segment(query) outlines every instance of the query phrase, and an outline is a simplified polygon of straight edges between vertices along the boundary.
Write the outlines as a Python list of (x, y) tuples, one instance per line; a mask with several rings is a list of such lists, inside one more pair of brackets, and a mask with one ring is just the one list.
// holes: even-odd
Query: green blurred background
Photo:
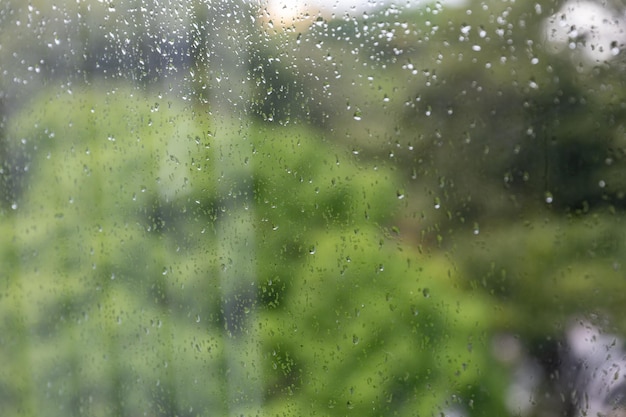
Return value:
[[(626, 111), (619, 4), (577, 3), (597, 23), (581, 23), (569, 2), (490, 1), (451, 6), (436, 3), (410, 7), (386, 5), (353, 14), (311, 13), (280, 21), (256, 2), (32, 1), (7, 0), (0, 7), (0, 327), (0, 404), (3, 416), (572, 416), (591, 411), (574, 397), (583, 395), (565, 371), (568, 328), (581, 319), (617, 336), (625, 334), (624, 242)], [(517, 372), (535, 363), (531, 392), (516, 388)]]

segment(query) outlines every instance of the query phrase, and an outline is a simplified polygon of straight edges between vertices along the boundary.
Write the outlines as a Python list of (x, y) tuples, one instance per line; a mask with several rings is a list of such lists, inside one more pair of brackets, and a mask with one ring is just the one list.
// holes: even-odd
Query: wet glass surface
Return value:
[(0, 404), (5, 416), (533, 416), (625, 416), (624, 233), (626, 117), (624, 5), (618, 2), (568, 1), (399, 2), (373, 1), (320, 2), (299, 6), (283, 1), (5, 1), (0, 4), (0, 225)]

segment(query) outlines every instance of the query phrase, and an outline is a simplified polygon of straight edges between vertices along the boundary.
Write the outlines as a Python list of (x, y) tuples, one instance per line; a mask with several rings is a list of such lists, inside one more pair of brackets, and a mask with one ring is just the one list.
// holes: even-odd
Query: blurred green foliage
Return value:
[[(350, 152), (319, 140), (309, 129), (275, 127), (270, 124), (251, 124), (244, 133), (220, 132), (209, 117), (167, 97), (156, 100), (130, 88), (93, 85), (70, 93), (51, 90), (37, 97), (9, 126), (8, 137), (22, 138), (11, 152), (29, 157), (23, 162), (28, 168), (17, 209), (3, 216), (5, 301), (2, 306), (5, 319), (3, 357), (18, 357), (4, 382), (6, 411), (12, 414), (50, 412), (98, 415), (175, 414), (204, 415), (260, 407), (270, 414), (302, 415), (321, 411), (335, 415), (438, 410), (455, 396), (469, 395), (476, 403), (499, 407), (499, 401), (483, 399), (479, 392), (486, 383), (480, 375), (488, 360), (484, 347), (489, 310), (483, 299), (463, 295), (454, 266), (442, 256), (416, 256), (411, 248), (380, 230), (390, 224), (398, 199), (393, 170), (359, 163)], [(220, 244), (236, 244), (218, 230), (229, 217), (237, 219), (226, 232), (236, 235), (252, 229), (255, 258), (246, 278), (226, 291), (222, 277), (230, 266), (221, 256)], [(261, 386), (259, 398), (229, 396), (230, 362), (251, 354), (258, 351), (244, 382)], [(247, 200), (252, 219), (238, 214), (243, 208), (231, 200), (249, 183), (254, 197)], [(250, 159), (222, 174), (223, 160), (250, 153)], [(498, 379), (488, 383), (491, 393), (501, 388)]]
[[(61, 12), (75, 6), (53, 7), (38, 3), (0, 16), (1, 57), (10, 58), (6, 73), (21, 74), (18, 67), (44, 56), (31, 73), (44, 72), (43, 89), (2, 76), (0, 101), (14, 99), (18, 107), (3, 110), (0, 225), (1, 302), (0, 355), (5, 365), (0, 380), (2, 415), (111, 415), (424, 416), (460, 413), (473, 416), (512, 415), (508, 400), (515, 361), (498, 360), (494, 342), (501, 333), (515, 335), (525, 353), (549, 356), (573, 318), (583, 316), (621, 334), (624, 299), (622, 218), (624, 209), (623, 158), (625, 92), (620, 61), (590, 63), (574, 53), (549, 51), (543, 24), (562, 4), (492, 2), (458, 9), (432, 5), (403, 11), (391, 6), (358, 18), (318, 16), (280, 28), (237, 1), (221, 25), (246, 34), (249, 50), (236, 57), (244, 70), (246, 88), (216, 72), (219, 66), (206, 58), (221, 35), (208, 27), (216, 18), (202, 1), (189, 6), (188, 39), (174, 31), (169, 42), (156, 34), (179, 23), (160, 13), (125, 44), (119, 42), (118, 18), (144, 18), (131, 4), (95, 6), (74, 28), (67, 24), (60, 44), (66, 60), (57, 62), (44, 44), (18, 53), (19, 46), (34, 41), (20, 23), (35, 8), (41, 38), (52, 37)], [(530, 415), (539, 415), (550, 407), (557, 414), (568, 408), (546, 384)], [(72, 54), (72, 42), (80, 42), (86, 53)], [(228, 98), (228, 81), (242, 96)], [(560, 378), (548, 368), (546, 380)], [(28, 90), (28, 99), (14, 98)]]

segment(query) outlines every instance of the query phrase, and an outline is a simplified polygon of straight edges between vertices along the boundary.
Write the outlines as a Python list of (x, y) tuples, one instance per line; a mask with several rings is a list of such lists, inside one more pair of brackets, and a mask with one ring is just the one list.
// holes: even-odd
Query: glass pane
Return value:
[(126, 0), (29, 1), (6, 0), (0, 4), (0, 290), (0, 403), (5, 416), (533, 416), (626, 416), (624, 250), (626, 112), (624, 6), (621, 2), (567, 1), (317, 1), (298, 4), (279, 0), (166, 1)]

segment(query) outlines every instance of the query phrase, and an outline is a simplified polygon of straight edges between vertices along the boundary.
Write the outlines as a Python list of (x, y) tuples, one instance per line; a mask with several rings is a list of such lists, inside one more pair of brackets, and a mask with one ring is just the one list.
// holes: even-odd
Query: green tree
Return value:
[[(24, 154), (25, 186), (15, 209), (2, 214), (2, 234), (8, 237), (2, 251), (6, 293), (3, 356), (17, 358), (3, 378), (8, 416), (25, 410), (34, 416), (44, 409), (66, 414), (117, 415), (202, 415), (257, 412), (295, 415), (323, 413), (332, 415), (428, 414), (460, 406), (485, 415), (504, 410), (501, 393), (505, 373), (489, 365), (489, 305), (480, 296), (468, 297), (463, 291), (454, 264), (441, 256), (415, 256), (412, 248), (394, 238), (393, 207), (399, 203), (393, 171), (360, 160), (350, 151), (323, 140), (310, 128), (255, 124), (247, 130), (225, 131), (201, 109), (185, 105), (171, 97), (151, 95), (119, 84), (101, 83), (69, 92), (52, 89), (33, 100), (8, 126), (12, 154)], [(233, 264), (233, 251), (223, 245), (245, 246), (255, 257), (254, 263)], [(231, 269), (244, 275), (233, 284), (226, 279)], [(252, 189), (251, 200), (237, 194)], [(226, 170), (223, 160), (239, 162)]]

